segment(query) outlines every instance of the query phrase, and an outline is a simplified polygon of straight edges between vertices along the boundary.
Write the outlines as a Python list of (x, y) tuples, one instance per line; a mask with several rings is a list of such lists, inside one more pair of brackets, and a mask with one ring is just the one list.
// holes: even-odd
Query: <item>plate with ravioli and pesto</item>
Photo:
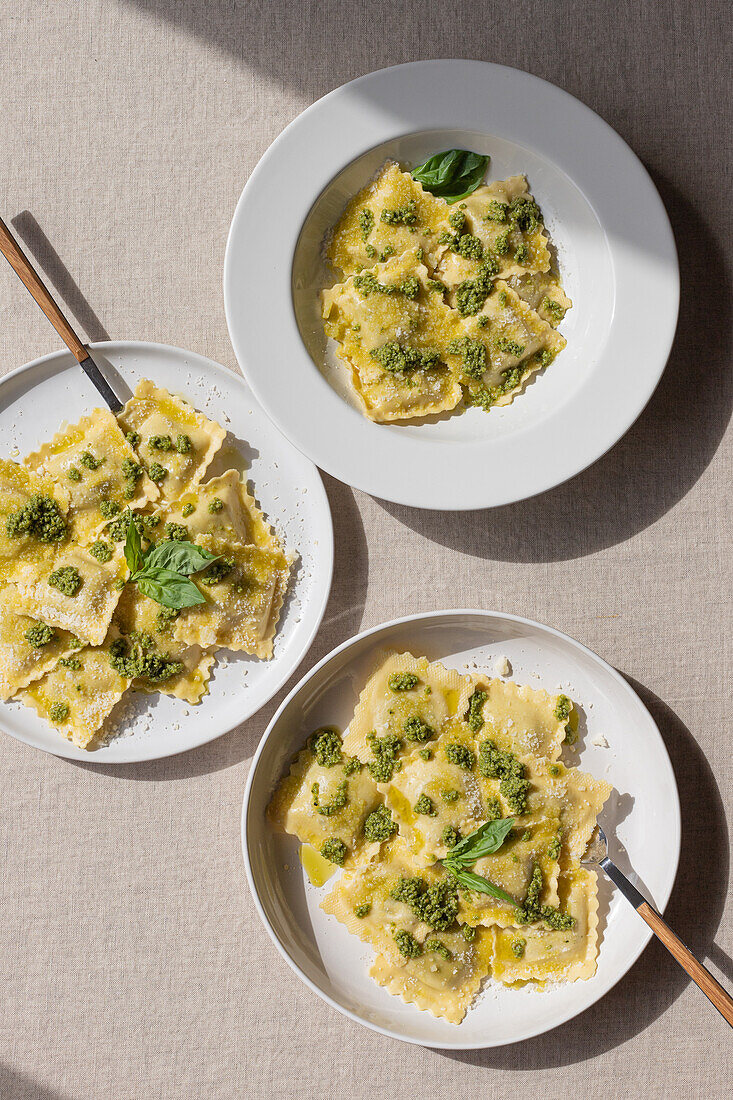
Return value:
[(96, 394), (69, 354), (53, 354), (24, 367), (0, 381), (0, 513), (0, 725), (18, 739), (59, 755), (107, 763), (136, 761), (174, 754), (211, 740), (250, 716), (274, 695), (303, 658), (320, 623), (330, 589), (333, 549), (330, 514), (322, 483), (314, 466), (280, 436), (258, 409), (241, 380), (205, 358), (160, 344), (112, 343), (95, 346), (95, 357), (126, 401), (118, 415), (96, 405)]
[(377, 627), (339, 646), (302, 680), (276, 713), (253, 762), (243, 806), (243, 848), (248, 879), (262, 920), (280, 952), (307, 985), (335, 1008), (372, 1029), (421, 1045), (471, 1049), (519, 1041), (563, 1023), (599, 999), (638, 957), (651, 933), (620, 895), (581, 862), (598, 820), (611, 837), (616, 859), (632, 864), (644, 889), (663, 909), (673, 886), (680, 846), (679, 800), (670, 762), (655, 723), (627, 683), (601, 659), (565, 635), (525, 619), (493, 612), (466, 610), (416, 615)]
[[(603, 121), (567, 93), (518, 70), (475, 61), (425, 61), (375, 72), (329, 93), (290, 124), (262, 158), (241, 195), (229, 234), (223, 286), (230, 335), (243, 372), (264, 409), (289, 439), (321, 468), (355, 487), (400, 504), (447, 510), (497, 506), (530, 497), (575, 475), (613, 446), (641, 412), (664, 370), (676, 326), (680, 282), (675, 247), (666, 212), (650, 178), (634, 154)], [(256, 292), (250, 279), (253, 254), (259, 256)]]

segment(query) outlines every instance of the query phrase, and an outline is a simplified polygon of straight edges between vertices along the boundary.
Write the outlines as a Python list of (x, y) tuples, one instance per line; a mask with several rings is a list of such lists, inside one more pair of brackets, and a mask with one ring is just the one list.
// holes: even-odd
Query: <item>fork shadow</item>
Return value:
[[(322, 473), (336, 530), (333, 583), (322, 626), (314, 642), (298, 668), (270, 702), (251, 718), (216, 740), (181, 754), (160, 759), (120, 765), (98, 764), (93, 761), (65, 761), (76, 767), (120, 779), (150, 782), (185, 779), (212, 773), (246, 761), (251, 757), (263, 733), (279, 705), (298, 680), (333, 648), (357, 632), (361, 624), (367, 593), (368, 559), (367, 542), (352, 489)], [(193, 712), (189, 720), (195, 720)]]
[[(676, 714), (650, 690), (624, 674), (656, 720), (672, 762), (681, 800), (682, 820), (682, 841), (680, 863), (673, 892), (665, 911), (666, 920), (700, 960), (709, 958), (727, 978), (733, 980), (733, 962), (713, 941), (721, 919), (727, 894), (730, 850), (725, 812), (716, 781), (701, 748)], [(584, 1062), (619, 1046), (651, 1026), (687, 988), (691, 981), (654, 937), (638, 961), (610, 992), (578, 1017), (576, 1026), (564, 1028), (561, 1044), (554, 1030), (522, 1043), (489, 1050), (463, 1051), (435, 1051), (448, 1058), (487, 1069), (534, 1071)], [(699, 1009), (715, 1015), (713, 1007), (700, 1002)]]

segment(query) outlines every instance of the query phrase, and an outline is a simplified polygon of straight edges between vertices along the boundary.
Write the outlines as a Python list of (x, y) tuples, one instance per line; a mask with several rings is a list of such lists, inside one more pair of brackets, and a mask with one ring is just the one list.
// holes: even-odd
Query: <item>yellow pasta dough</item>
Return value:
[(0, 620), (0, 699), (5, 700), (55, 666), (58, 660), (69, 655), (79, 648), (78, 640), (69, 632), (52, 628), (27, 615), (12, 610), (13, 603), (17, 601), (17, 594), (10, 588), (6, 588), (2, 595), (5, 605)]

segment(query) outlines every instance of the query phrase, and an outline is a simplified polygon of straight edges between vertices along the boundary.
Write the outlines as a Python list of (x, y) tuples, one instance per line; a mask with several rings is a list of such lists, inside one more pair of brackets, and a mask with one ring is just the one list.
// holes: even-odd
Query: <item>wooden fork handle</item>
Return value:
[(733, 1027), (733, 1000), (708, 970), (699, 962), (688, 948), (669, 927), (658, 912), (645, 901), (636, 910), (667, 949), (718, 1010), (729, 1024)]
[(57, 305), (47, 288), (2, 220), (0, 218), (0, 250), (79, 363), (83, 362), (89, 357), (89, 353)]

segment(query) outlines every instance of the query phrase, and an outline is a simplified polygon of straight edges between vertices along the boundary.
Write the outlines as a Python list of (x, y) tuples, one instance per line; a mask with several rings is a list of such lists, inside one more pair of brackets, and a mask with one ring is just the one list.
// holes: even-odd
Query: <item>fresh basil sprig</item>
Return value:
[(129, 519), (124, 550), (125, 558), (130, 571), (129, 582), (136, 584), (142, 593), (167, 608), (177, 610), (207, 602), (197, 586), (189, 578), (192, 573), (200, 572), (219, 557), (189, 541), (165, 540), (143, 552), (139, 533), (132, 514)]
[(486, 822), (456, 844), (441, 862), (450, 871), (460, 884), (471, 890), (492, 896), (516, 906), (518, 901), (491, 881), (467, 869), (478, 860), (494, 853), (502, 846), (515, 822), (514, 817)]
[(427, 191), (451, 204), (469, 196), (482, 183), (490, 158), (467, 150), (451, 149), (434, 155), (413, 170), (411, 174)]

